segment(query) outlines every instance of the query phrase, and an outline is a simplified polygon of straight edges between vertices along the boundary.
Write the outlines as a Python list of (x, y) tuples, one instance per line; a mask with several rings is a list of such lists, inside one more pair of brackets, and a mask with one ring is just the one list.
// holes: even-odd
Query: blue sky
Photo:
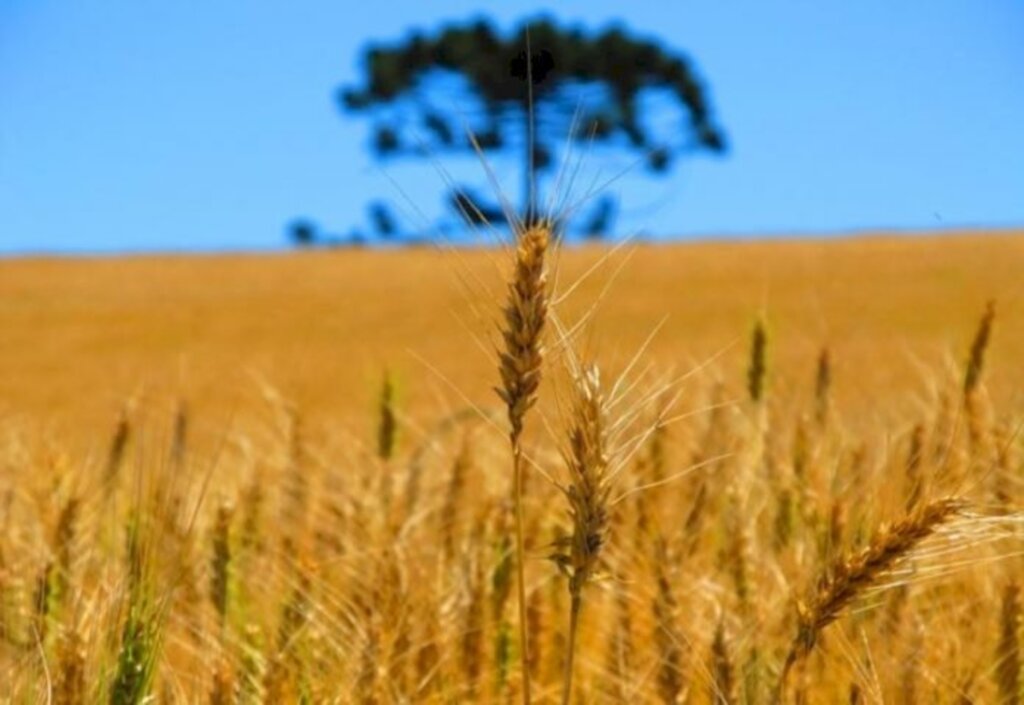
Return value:
[[(90, 252), (193, 249), (261, 249), (285, 246), (284, 226), (302, 214), (340, 232), (365, 220), (364, 204), (373, 198), (398, 198), (394, 181), (428, 216), (438, 211), (440, 177), (427, 165), (394, 165), (384, 176), (367, 152), (368, 124), (338, 113), (334, 90), (358, 77), (360, 50), (369, 39), (394, 40), (413, 27), (431, 28), (476, 14), (481, 6), (455, 0), (358, 3), (322, 1), (141, 3), (124, 0), (4, 0), (0, 7), (0, 252)], [(615, 20), (688, 53), (705, 80), (732, 147), (726, 158), (702, 157), (682, 162), (666, 179), (625, 178), (613, 186), (623, 202), (620, 230), (678, 236), (831, 233), (862, 229), (1024, 225), (1024, 5), (1013, 0), (926, 0), (845, 2), (740, 0), (631, 3), (563, 0), (553, 17), (597, 29)], [(545, 9), (540, 3), (494, 2), (488, 13), (502, 28)], [(520, 183), (512, 161), (497, 168), (511, 191)], [(460, 176), (475, 165), (452, 166)]]

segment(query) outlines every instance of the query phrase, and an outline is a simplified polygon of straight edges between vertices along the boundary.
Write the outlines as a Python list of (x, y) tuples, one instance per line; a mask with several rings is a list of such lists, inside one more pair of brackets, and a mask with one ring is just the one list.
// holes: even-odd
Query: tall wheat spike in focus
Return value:
[(515, 236), (515, 264), (504, 311), (503, 350), (499, 352), (499, 368), (502, 384), (496, 391), (506, 405), (510, 429), (509, 438), (513, 459), (513, 501), (515, 516), (516, 548), (516, 579), (520, 648), (520, 667), (522, 682), (522, 702), (527, 705), (531, 703), (530, 661), (525, 578), (525, 551), (523, 505), (523, 461), (522, 436), (525, 414), (536, 403), (543, 359), (542, 336), (547, 319), (549, 302), (547, 262), (548, 249), (552, 242), (552, 222), (537, 216), (533, 152), (534, 133), (532, 49), (527, 32), (526, 55), (526, 75), (528, 112), (527, 135), (530, 158), (530, 176), (527, 197), (528, 207), (524, 222), (509, 217)]
[(541, 221), (516, 232), (515, 265), (503, 311), (504, 325), (501, 332), (504, 347), (499, 353), (499, 369), (502, 385), (495, 390), (506, 405), (513, 467), (513, 500), (515, 512), (517, 590), (523, 698), (524, 703), (530, 703), (529, 651), (526, 613), (525, 560), (522, 496), (524, 464), (522, 438), (526, 414), (536, 402), (542, 372), (543, 352), (541, 337), (547, 320), (549, 301), (546, 257), (551, 240), (551, 228), (547, 222)]

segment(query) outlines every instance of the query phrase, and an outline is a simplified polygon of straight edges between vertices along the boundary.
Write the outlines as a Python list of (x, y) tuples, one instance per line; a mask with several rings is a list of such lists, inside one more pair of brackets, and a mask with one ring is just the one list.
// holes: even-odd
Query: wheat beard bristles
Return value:
[(544, 223), (524, 230), (518, 237), (514, 275), (509, 284), (509, 295), (503, 312), (505, 323), (501, 333), (506, 347), (499, 355), (499, 369), (503, 386), (495, 390), (507, 406), (512, 438), (516, 439), (522, 434), (524, 415), (535, 402), (540, 381), (543, 356), (541, 337), (547, 316), (548, 306), (546, 255), (550, 241), (550, 228)]

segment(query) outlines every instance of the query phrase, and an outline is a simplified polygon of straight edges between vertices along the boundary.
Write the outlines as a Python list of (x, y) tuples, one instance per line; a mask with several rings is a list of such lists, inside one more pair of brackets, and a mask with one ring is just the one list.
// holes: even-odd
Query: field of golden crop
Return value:
[[(1006, 232), (765, 242), (582, 248), (548, 253), (549, 284), (520, 268), (517, 304), (506, 304), (513, 252), (341, 251), (275, 255), (5, 260), (0, 270), (0, 703), (519, 703), (528, 688), (534, 703), (1020, 703), (1021, 696), (1020, 500), (1024, 491), (1024, 236)], [(546, 314), (540, 359), (531, 347), (530, 320)], [(509, 442), (509, 413), (495, 386), (523, 421), (523, 437)], [(514, 449), (521, 450), (522, 492), (514, 492)], [(498, 349), (507, 351), (504, 384), (498, 373)]]

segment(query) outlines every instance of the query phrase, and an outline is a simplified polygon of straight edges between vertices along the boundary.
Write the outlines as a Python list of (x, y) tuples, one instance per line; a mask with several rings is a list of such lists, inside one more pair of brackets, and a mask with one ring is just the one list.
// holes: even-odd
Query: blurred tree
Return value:
[(307, 247), (313, 245), (317, 239), (316, 226), (310, 221), (303, 219), (298, 219), (290, 223), (287, 229), (289, 238), (293, 244), (299, 247)]
[(383, 239), (391, 239), (398, 234), (399, 228), (394, 216), (386, 203), (379, 201), (373, 201), (368, 208), (370, 218), (376, 232)]
[[(699, 150), (724, 152), (726, 139), (712, 117), (705, 91), (685, 56), (671, 53), (653, 41), (635, 38), (618, 26), (592, 36), (577, 28), (561, 28), (548, 19), (523, 23), (511, 36), (502, 36), (485, 20), (446, 25), (432, 37), (416, 31), (396, 45), (370, 45), (365, 52), (363, 84), (341, 88), (338, 96), (344, 111), (370, 116), (373, 122), (372, 149), (379, 158), (470, 152), (476, 144), (483, 153), (506, 151), (522, 154), (524, 181), (519, 217), (528, 219), (538, 214), (538, 181), (557, 163), (556, 146), (572, 139), (639, 153), (651, 173), (668, 172), (677, 156)], [(446, 202), (470, 221), (505, 219), (500, 206), (486, 204), (465, 188), (452, 188)], [(614, 200), (601, 198), (585, 223), (607, 232), (615, 213)], [(466, 115), (453, 109), (452, 90), (476, 107)], [(653, 117), (663, 118), (671, 108), (679, 118), (655, 126)]]

